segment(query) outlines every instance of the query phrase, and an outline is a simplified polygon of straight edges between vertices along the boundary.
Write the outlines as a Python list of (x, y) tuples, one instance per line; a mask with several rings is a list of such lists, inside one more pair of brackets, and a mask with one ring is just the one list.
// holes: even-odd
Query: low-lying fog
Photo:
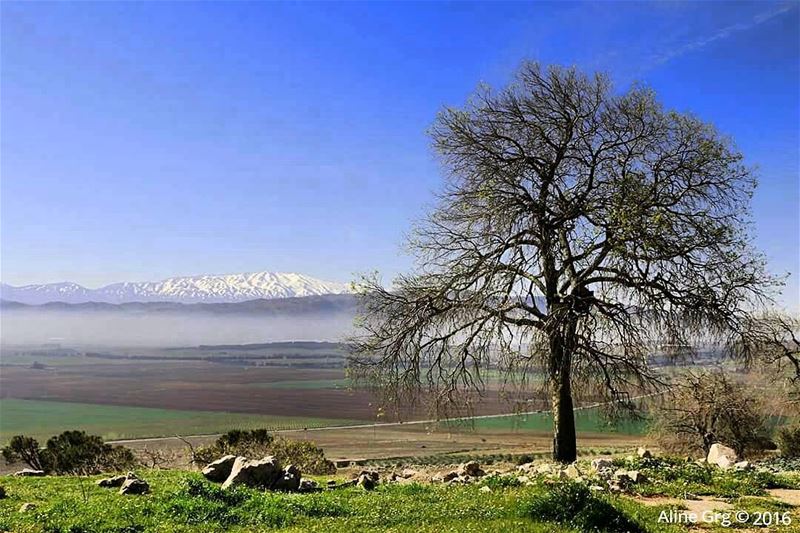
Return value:
[(226, 315), (191, 313), (131, 313), (92, 311), (88, 312), (70, 311), (13, 310), (5, 309), (0, 313), (0, 339), (5, 344), (35, 344), (54, 343), (90, 345), (169, 347), (178, 346), (194, 346), (202, 344), (239, 344), (297, 340), (340, 341), (353, 329), (353, 316), (348, 313), (311, 314), (295, 317), (235, 314)]

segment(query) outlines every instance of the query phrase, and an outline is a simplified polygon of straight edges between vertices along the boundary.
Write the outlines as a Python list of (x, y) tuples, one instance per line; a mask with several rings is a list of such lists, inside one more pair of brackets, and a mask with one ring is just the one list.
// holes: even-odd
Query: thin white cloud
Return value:
[(680, 46), (663, 51), (655, 55), (649, 63), (648, 68), (652, 68), (678, 57), (702, 48), (714, 42), (722, 40), (727, 38), (734, 34), (751, 29), (764, 23), (791, 10), (796, 4), (787, 4), (776, 8), (762, 12), (754, 16), (748, 21), (731, 25), (721, 29), (710, 35), (696, 39)]

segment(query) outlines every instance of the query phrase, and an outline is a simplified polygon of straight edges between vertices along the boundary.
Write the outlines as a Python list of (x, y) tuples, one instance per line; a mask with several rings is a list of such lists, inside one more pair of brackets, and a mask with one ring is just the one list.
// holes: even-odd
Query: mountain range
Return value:
[(94, 289), (70, 282), (16, 286), (0, 283), (0, 299), (30, 305), (38, 305), (54, 302), (77, 304), (92, 302), (115, 304), (123, 304), (135, 302), (167, 302), (188, 304), (201, 303), (233, 303), (259, 299), (291, 298), (332, 294), (345, 294), (350, 292), (347, 284), (325, 281), (295, 273), (255, 272), (251, 273), (220, 275), (203, 275), (171, 278), (154, 282), (121, 282)]

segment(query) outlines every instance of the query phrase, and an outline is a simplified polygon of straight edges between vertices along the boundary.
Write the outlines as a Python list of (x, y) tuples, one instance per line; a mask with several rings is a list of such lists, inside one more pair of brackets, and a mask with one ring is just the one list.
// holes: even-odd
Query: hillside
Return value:
[(159, 313), (182, 314), (196, 314), (205, 313), (209, 314), (254, 315), (286, 315), (291, 316), (307, 314), (346, 313), (355, 313), (356, 305), (356, 297), (349, 294), (323, 294), (319, 295), (264, 299), (255, 299), (238, 302), (214, 303), (146, 302), (136, 302), (118, 303), (96, 302), (71, 303), (58, 301), (37, 304), (33, 304), (7, 299), (0, 300), (0, 309), (12, 311), (33, 311), (50, 312), (54, 311), (77, 312), (104, 312), (142, 314)]

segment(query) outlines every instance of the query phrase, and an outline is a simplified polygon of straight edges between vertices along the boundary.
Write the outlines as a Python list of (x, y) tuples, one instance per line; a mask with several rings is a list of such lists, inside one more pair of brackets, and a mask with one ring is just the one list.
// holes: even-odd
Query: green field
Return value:
[[(575, 411), (577, 433), (616, 433), (626, 435), (641, 435), (647, 432), (647, 420), (625, 420), (612, 425), (597, 409)], [(471, 425), (477, 430), (551, 431), (552, 427), (552, 416), (548, 413), (538, 413), (536, 414), (500, 417), (480, 418), (463, 423)]]
[[(342, 419), (307, 418), (208, 411), (191, 411), (32, 400), (0, 399), (0, 442), (6, 442), (12, 435), (21, 434), (33, 436), (40, 440), (69, 429), (79, 429), (111, 439), (220, 433), (235, 428), (249, 429), (268, 428), (273, 430), (360, 424), (365, 422)], [(530, 415), (502, 416), (441, 424), (450, 428), (480, 431), (551, 431), (553, 418), (547, 413)], [(597, 410), (576, 411), (576, 424), (578, 432), (613, 433), (628, 435), (640, 435), (646, 433), (646, 421), (628, 421), (611, 426)], [(307, 381), (309, 388), (323, 388), (330, 380)], [(301, 388), (302, 381), (292, 381), (292, 388)]]
[(42, 440), (66, 430), (79, 429), (102, 436), (106, 439), (118, 439), (157, 436), (187, 435), (220, 433), (234, 428), (251, 429), (255, 428), (282, 429), (296, 429), (334, 425), (347, 425), (361, 422), (337, 419), (306, 418), (203, 411), (190, 411), (45, 401), (10, 399), (0, 399), (0, 442), (6, 443), (10, 437), (17, 434), (30, 435)]

